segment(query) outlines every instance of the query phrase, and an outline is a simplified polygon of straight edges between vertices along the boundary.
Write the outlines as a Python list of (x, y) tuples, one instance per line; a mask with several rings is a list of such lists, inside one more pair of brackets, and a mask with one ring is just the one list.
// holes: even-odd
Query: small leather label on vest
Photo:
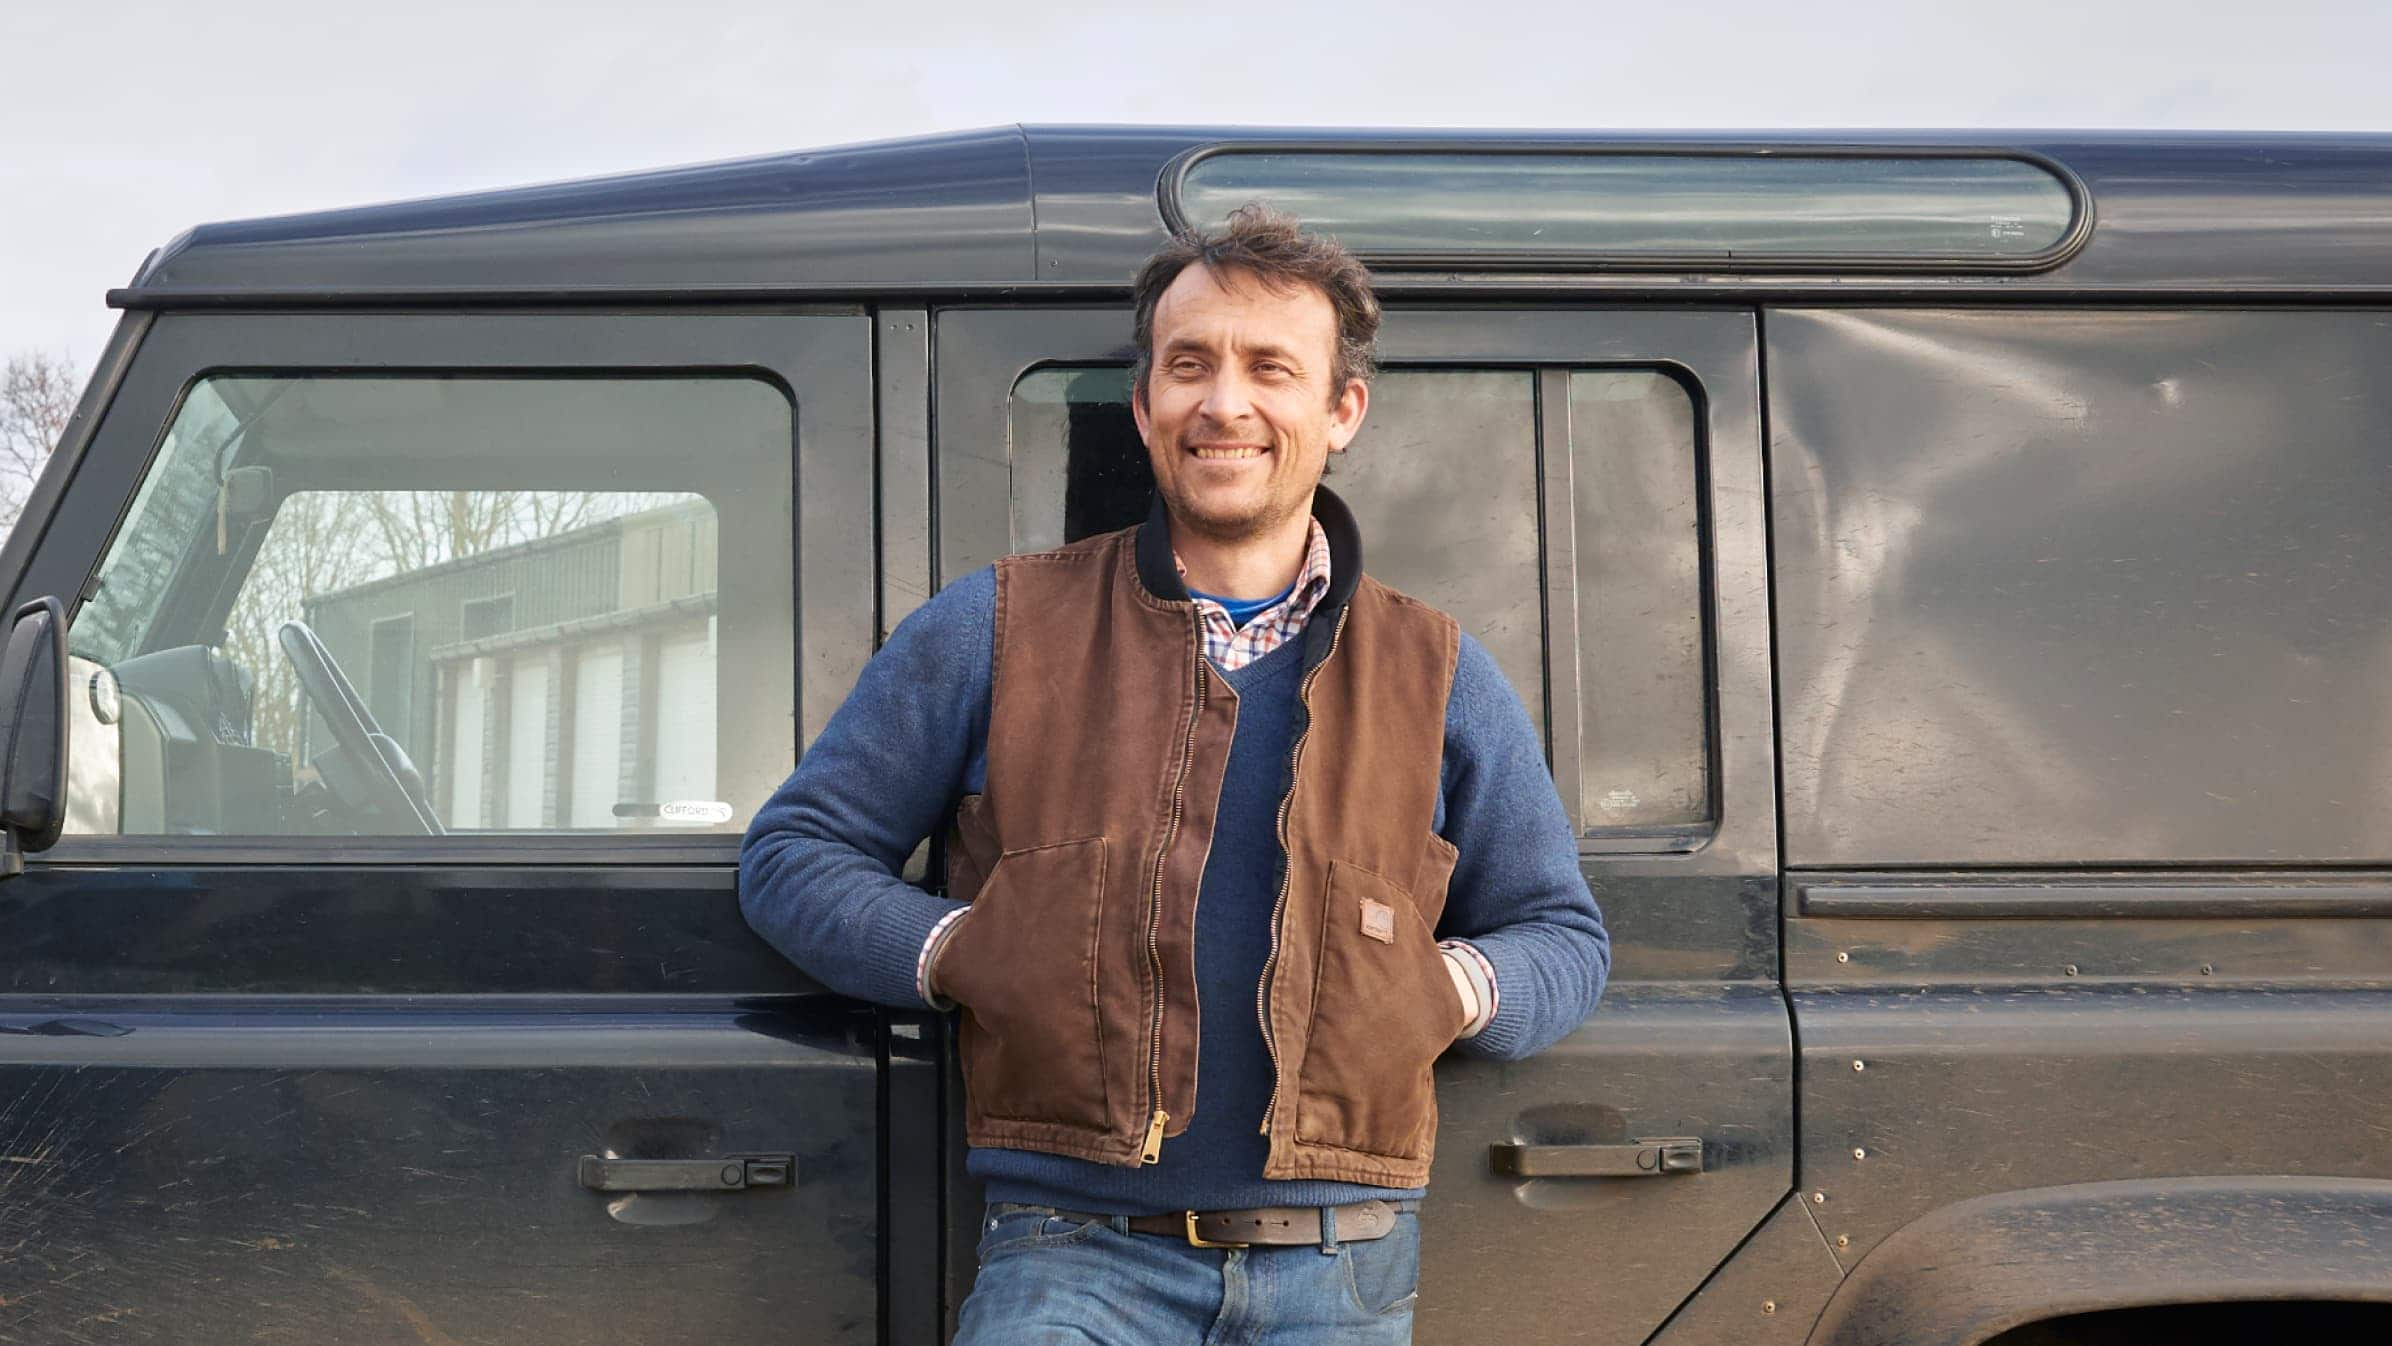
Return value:
[(1381, 942), (1391, 944), (1395, 941), (1395, 911), (1390, 905), (1371, 899), (1365, 898), (1360, 901), (1360, 930), (1363, 935)]

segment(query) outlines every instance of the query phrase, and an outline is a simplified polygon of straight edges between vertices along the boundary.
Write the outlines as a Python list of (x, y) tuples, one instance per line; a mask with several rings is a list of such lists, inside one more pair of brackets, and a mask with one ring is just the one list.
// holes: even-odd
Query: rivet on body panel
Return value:
[(1773, 1315), (1777, 1310), (1777, 1306), (1775, 1300), (1765, 1300), (1761, 1307), (1761, 1312), (1765, 1315)]
[(1811, 1194), (1811, 1199), (1814, 1204), (1824, 1204), (1827, 1199), (1826, 1194), (1822, 1191), (1816, 1191)]
[(1849, 1235), (1839, 1234), (1835, 1239), (1835, 1245), (1839, 1250), (1846, 1249), (1850, 1246), (1851, 1240)]
[(1865, 1061), (1856, 1058), (1852, 1063), (1852, 1069), (1856, 1072), (1860, 1072), (1865, 1070)]
[(2064, 966), (2063, 971), (2065, 976), (2072, 977), (2077, 976), (2079, 972), (2079, 967), (2075, 964), (2071, 963)]
[(1848, 964), (1850, 961), (1850, 954), (1846, 951), (1839, 951), (1836, 955), (1836, 961), (1840, 964)]
[(1868, 1156), (1865, 1147), (1854, 1147), (1852, 1151), (1852, 1155), (1855, 1160), (1863, 1160)]

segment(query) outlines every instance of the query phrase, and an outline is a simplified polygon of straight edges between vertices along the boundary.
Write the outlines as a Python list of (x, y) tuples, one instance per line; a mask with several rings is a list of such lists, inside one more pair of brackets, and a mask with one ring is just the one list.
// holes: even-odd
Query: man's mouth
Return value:
[(1200, 444), (1189, 446), (1196, 457), (1205, 461), (1229, 461), (1262, 457), (1268, 452), (1268, 447), (1251, 445), (1223, 445)]

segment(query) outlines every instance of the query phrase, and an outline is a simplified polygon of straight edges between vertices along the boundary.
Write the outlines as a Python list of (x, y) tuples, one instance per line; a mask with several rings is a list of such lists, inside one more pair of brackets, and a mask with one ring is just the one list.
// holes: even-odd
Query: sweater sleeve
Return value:
[(1542, 1049), (1577, 1028), (1594, 1009), (1608, 977), (1611, 945), (1599, 911), (1580, 869), (1576, 835), (1553, 783), (1532, 723), (1509, 682), (1484, 647), (1464, 633), (1448, 706), (1443, 772), (1443, 835), (1459, 852), (1438, 934), (1477, 953), (1492, 972), (1494, 1012), (1482, 1030), (1456, 1043), (1460, 1052), (1499, 1059), (1519, 1059)]
[(808, 975), (841, 993), (895, 1007), (926, 1008), (917, 980), (917, 963), (938, 920), (961, 905), (926, 893), (897, 876), (908, 856), (953, 808), (985, 743), (990, 700), (995, 588), (993, 570), (982, 569), (949, 585), (900, 624), (790, 776), (754, 817), (743, 840), (739, 887), (742, 909), (751, 927)]

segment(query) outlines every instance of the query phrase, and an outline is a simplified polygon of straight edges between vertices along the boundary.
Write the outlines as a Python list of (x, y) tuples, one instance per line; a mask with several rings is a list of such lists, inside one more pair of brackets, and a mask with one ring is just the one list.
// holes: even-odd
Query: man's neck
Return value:
[(1292, 585), (1302, 568), (1310, 539), (1311, 513), (1306, 509), (1266, 533), (1233, 541), (1213, 539), (1172, 521), (1172, 545), (1184, 570), (1183, 579), (1188, 589), (1217, 597), (1254, 600), (1282, 594)]

